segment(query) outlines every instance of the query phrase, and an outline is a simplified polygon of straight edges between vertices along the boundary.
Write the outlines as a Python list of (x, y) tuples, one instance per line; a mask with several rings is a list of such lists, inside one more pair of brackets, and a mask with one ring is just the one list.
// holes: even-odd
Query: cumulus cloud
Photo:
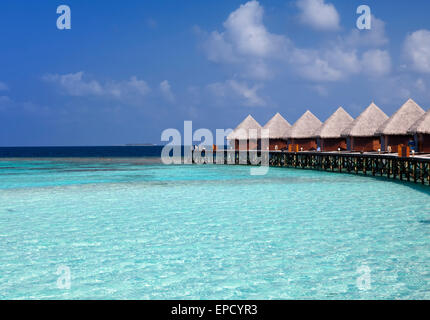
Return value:
[(317, 30), (336, 30), (340, 29), (339, 22), (340, 24), (340, 18), (338, 13), (336, 9), (333, 4), (327, 3), (323, 0), (298, 0), (296, 4), (300, 11), (299, 18), (302, 23), (311, 27)]
[(411, 69), (417, 72), (424, 73), (430, 73), (430, 31), (423, 29), (414, 32), (408, 35), (404, 43), (404, 53), (410, 65)]
[(372, 21), (370, 30), (359, 30), (355, 27), (348, 35), (348, 36), (340, 40), (345, 43), (345, 45), (353, 47), (379, 47), (388, 44), (389, 40), (386, 34), (385, 29), (385, 22), (379, 19), (372, 15), (371, 20)]
[(362, 59), (362, 63), (363, 71), (367, 74), (371, 76), (381, 76), (385, 75), (389, 73), (391, 69), (391, 59), (389, 53), (384, 50), (375, 49), (377, 50), (372, 50), (366, 51), (363, 55)]
[(230, 85), (234, 92), (241, 96), (245, 99), (247, 105), (252, 106), (265, 106), (266, 104), (264, 100), (260, 97), (258, 95), (257, 91), (260, 87), (261, 86), (255, 85), (252, 87), (248, 87), (245, 83), (241, 83), (233, 80), (231, 80), (227, 82)]
[(168, 81), (166, 80), (165, 80), (161, 82), (159, 87), (162, 94), (165, 99), (170, 102), (174, 102), (175, 98), (171, 90), (171, 87)]
[(209, 60), (216, 62), (227, 62), (231, 63), (239, 61), (238, 60), (233, 49), (233, 45), (225, 40), (225, 36), (217, 31), (213, 31), (208, 39), (204, 44), (204, 48), (207, 54)]
[[(361, 68), (359, 59), (356, 50), (346, 50), (340, 47), (335, 47), (333, 48), (318, 50), (315, 59), (315, 71), (314, 80), (321, 81), (336, 81), (344, 79), (350, 75), (359, 73)], [(305, 68), (312, 65), (312, 61), (308, 64), (305, 64), (301, 67)], [(313, 79), (311, 73), (307, 75), (307, 79)]]
[(229, 15), (228, 19), (223, 23), (226, 30), (225, 36), (232, 41), (237, 52), (244, 55), (249, 55), (259, 57), (266, 57), (277, 53), (283, 44), (284, 38), (281, 36), (268, 32), (263, 23), (263, 13), (264, 11), (257, 1), (251, 1), (241, 6)]
[(43, 80), (50, 82), (55, 83), (61, 87), (68, 94), (74, 96), (97, 95), (101, 95), (103, 92), (102, 86), (98, 82), (94, 80), (90, 81), (84, 81), (83, 76), (84, 72), (80, 72), (61, 75), (59, 74), (48, 74), (43, 76)]
[(314, 82), (333, 82), (343, 80), (353, 75), (357, 75), (362, 73), (374, 77), (378, 77), (386, 75), (391, 72), (391, 58), (387, 50), (372, 49), (365, 51), (360, 55), (356, 49), (350, 49), (339, 46), (333, 48), (317, 50), (309, 50), (297, 49), (294, 51), (293, 60), (291, 66), (301, 77)]
[(236, 80), (228, 80), (224, 82), (218, 82), (210, 84), (207, 87), (208, 90), (218, 98), (224, 99), (229, 98), (238, 99), (240, 104), (251, 107), (259, 107), (267, 105), (265, 100), (259, 96), (258, 91), (262, 86), (258, 85), (250, 86), (244, 82), (240, 82)]
[[(230, 14), (223, 24), (224, 32), (215, 31), (207, 35), (204, 45), (208, 60), (234, 67), (230, 69), (235, 76), (239, 75), (243, 79), (260, 81), (270, 79), (281, 73), (286, 74), (290, 73), (309, 81), (319, 83), (341, 81), (353, 75), (357, 75), (361, 73), (370, 74), (375, 77), (386, 75), (391, 71), (391, 59), (388, 51), (379, 49), (379, 47), (387, 44), (388, 40), (385, 33), (385, 23), (373, 16), (372, 30), (353, 30), (345, 36), (338, 36), (334, 41), (330, 41), (318, 48), (301, 48), (297, 46), (285, 35), (270, 33), (263, 22), (264, 9), (257, 1), (253, 0), (241, 6)], [(303, 17), (309, 17), (306, 21), (322, 28), (338, 28), (339, 20), (338, 15), (334, 6), (321, 0), (302, 0), (297, 2)], [(311, 19), (318, 12), (322, 15)], [(199, 28), (199, 35), (203, 33)]]
[[(196, 27), (196, 33), (203, 38), (203, 47), (209, 60), (227, 67), (228, 77), (233, 80), (213, 83), (207, 86), (215, 102), (224, 103), (226, 99), (231, 104), (250, 106), (266, 106), (268, 98), (264, 94), (264, 83), (278, 77), (295, 81), (299, 78), (305, 80), (305, 86), (321, 96), (327, 96), (330, 83), (345, 81), (364, 74), (368, 80), (373, 82), (376, 89), (378, 80), (385, 76), (383, 83), (388, 83), (387, 75), (391, 74), (392, 66), (391, 56), (386, 46), (389, 42), (385, 29), (385, 22), (372, 15), (372, 30), (352, 30), (333, 35), (331, 39), (318, 44), (305, 47), (298, 46), (285, 34), (273, 34), (263, 23), (264, 13), (262, 6), (254, 0), (242, 5), (231, 13), (223, 24), (223, 32), (214, 31), (209, 34)], [(339, 27), (339, 20), (335, 7), (323, 1), (298, 1), (304, 15), (312, 16), (314, 8), (320, 6), (325, 18), (332, 15), (331, 22), (324, 22), (313, 19), (313, 26), (320, 29), (333, 30)], [(397, 93), (404, 95), (408, 92), (398, 89)], [(394, 87), (396, 83), (394, 82), (389, 86)], [(379, 89), (378, 94), (383, 91)]]
[(125, 81), (113, 81), (113, 80), (102, 83), (96, 80), (89, 80), (84, 77), (84, 72), (80, 71), (80, 72), (65, 74), (48, 74), (43, 76), (43, 80), (53, 83), (60, 87), (65, 94), (72, 96), (95, 96), (115, 98), (120, 100), (123, 99), (127, 99), (133, 97), (141, 97), (147, 94), (150, 90), (149, 86), (147, 85), (145, 81), (141, 80), (134, 76)]
[(9, 90), (9, 88), (6, 83), (0, 81), (0, 91), (5, 91)]
[[(307, 49), (300, 49), (296, 48), (292, 57), (292, 62), (291, 66), (300, 77), (316, 82), (332, 81), (336, 81), (340, 80), (346, 76), (344, 72), (333, 65), (327, 60), (327, 54), (321, 52), (317, 50)], [(293, 65), (293, 60), (295, 62)]]
[(388, 51), (380, 49), (381, 46), (385, 46), (389, 42), (385, 32), (385, 22), (372, 16), (372, 30), (352, 30), (346, 37), (338, 36), (335, 41), (328, 42), (324, 47), (315, 49), (306, 49), (294, 48), (292, 58), (290, 62), (291, 68), (297, 70), (297, 73), (306, 79), (318, 82), (337, 81), (343, 80), (353, 75), (364, 74), (376, 77), (387, 75), (391, 70), (391, 57)]
[(234, 64), (238, 66), (243, 76), (252, 77), (258, 79), (266, 79), (273, 76), (273, 70), (268, 63), (270, 59), (282, 59), (287, 52), (289, 41), (286, 37), (269, 32), (263, 23), (263, 16), (264, 12), (263, 7), (256, 1), (254, 0), (242, 5), (236, 10), (232, 12), (223, 24), (224, 29), (222, 32), (214, 31), (209, 34), (203, 46), (207, 55), (209, 60), (216, 62), (223, 63)]

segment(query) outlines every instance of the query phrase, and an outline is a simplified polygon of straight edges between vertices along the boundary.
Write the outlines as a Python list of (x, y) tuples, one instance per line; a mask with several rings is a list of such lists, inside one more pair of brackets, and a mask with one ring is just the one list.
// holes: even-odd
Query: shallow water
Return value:
[[(359, 176), (280, 168), (271, 168), (266, 176), (251, 176), (248, 166), (167, 166), (123, 160), (101, 161), (94, 159), (75, 160), (0, 160), (0, 299), (288, 299), (292, 298), (305, 299), (430, 299), (430, 188)], [(57, 288), (59, 266), (69, 267), (71, 274), (71, 289)]]

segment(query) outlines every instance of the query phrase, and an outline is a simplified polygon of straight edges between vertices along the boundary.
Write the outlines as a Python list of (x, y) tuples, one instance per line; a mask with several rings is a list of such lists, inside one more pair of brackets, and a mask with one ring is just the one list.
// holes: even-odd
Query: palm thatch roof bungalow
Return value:
[(349, 149), (352, 151), (359, 151), (366, 152), (377, 151), (381, 148), (380, 137), (376, 133), (377, 129), (389, 118), (377, 105), (372, 102), (346, 129), (342, 132), (342, 136), (346, 137), (349, 141)]
[(409, 132), (410, 127), (426, 113), (416, 102), (410, 99), (397, 110), (397, 111), (378, 128), (377, 134), (381, 135), (382, 149), (388, 151), (389, 151), (391, 147), (392, 152), (397, 152), (399, 146), (403, 145), (404, 146), (408, 145), (409, 141), (414, 138)]
[(410, 134), (414, 134), (418, 143), (418, 152), (429, 153), (430, 153), (430, 110), (429, 110), (410, 127), (408, 131)]
[(315, 136), (315, 132), (319, 129), (322, 123), (319, 119), (308, 110), (293, 124), (290, 132), (289, 143), (293, 144), (298, 146), (298, 150), (308, 151), (317, 149), (317, 140)]
[(226, 137), (234, 147), (236, 151), (237, 150), (243, 151), (248, 150), (254, 150), (259, 149), (259, 140), (261, 133), (262, 126), (250, 115), (249, 115)]
[(282, 150), (287, 148), (288, 144), (288, 138), (290, 134), (291, 130), (291, 126), (288, 122), (283, 116), (276, 112), (276, 115), (271, 118), (262, 129), (269, 129), (269, 150)]
[(341, 107), (339, 107), (323, 124), (315, 133), (319, 140), (320, 147), (322, 151), (337, 151), (338, 149), (345, 150), (347, 149), (347, 143), (346, 138), (342, 136), (342, 132), (355, 120)]

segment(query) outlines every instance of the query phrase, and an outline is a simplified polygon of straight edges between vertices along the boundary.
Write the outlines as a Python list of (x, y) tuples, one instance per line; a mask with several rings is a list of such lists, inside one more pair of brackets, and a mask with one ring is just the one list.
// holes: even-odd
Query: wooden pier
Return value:
[(193, 151), (193, 163), (202, 164), (255, 165), (261, 165), (261, 159), (267, 160), (262, 163), (265, 163), (272, 167), (280, 167), (315, 170), (355, 174), (385, 177), (389, 179), (394, 179), (422, 184), (423, 185), (430, 185), (430, 158), (418, 157), (399, 157), (387, 154), (367, 154), (347, 153), (299, 152), (290, 152), (272, 151), (268, 152), (254, 151), (219, 150), (214, 153), (197, 151)]

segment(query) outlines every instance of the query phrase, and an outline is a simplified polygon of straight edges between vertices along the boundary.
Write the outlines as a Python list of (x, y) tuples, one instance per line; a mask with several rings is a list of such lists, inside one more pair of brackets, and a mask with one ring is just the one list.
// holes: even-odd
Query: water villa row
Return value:
[[(253, 150), (261, 150), (261, 135), (262, 129), (269, 129), (269, 151), (281, 150), (286, 151), (320, 151), (325, 152), (340, 151), (363, 152), (379, 152), (396, 153), (402, 150), (408, 150), (407, 154), (402, 156), (409, 156), (409, 149), (419, 153), (430, 153), (430, 111), (426, 111), (410, 98), (389, 118), (378, 106), (372, 103), (354, 120), (341, 106), (323, 123), (308, 110), (292, 125), (278, 113), (263, 127), (250, 115), (227, 137), (231, 145), (238, 151)], [(251, 134), (254, 130), (256, 137)]]

